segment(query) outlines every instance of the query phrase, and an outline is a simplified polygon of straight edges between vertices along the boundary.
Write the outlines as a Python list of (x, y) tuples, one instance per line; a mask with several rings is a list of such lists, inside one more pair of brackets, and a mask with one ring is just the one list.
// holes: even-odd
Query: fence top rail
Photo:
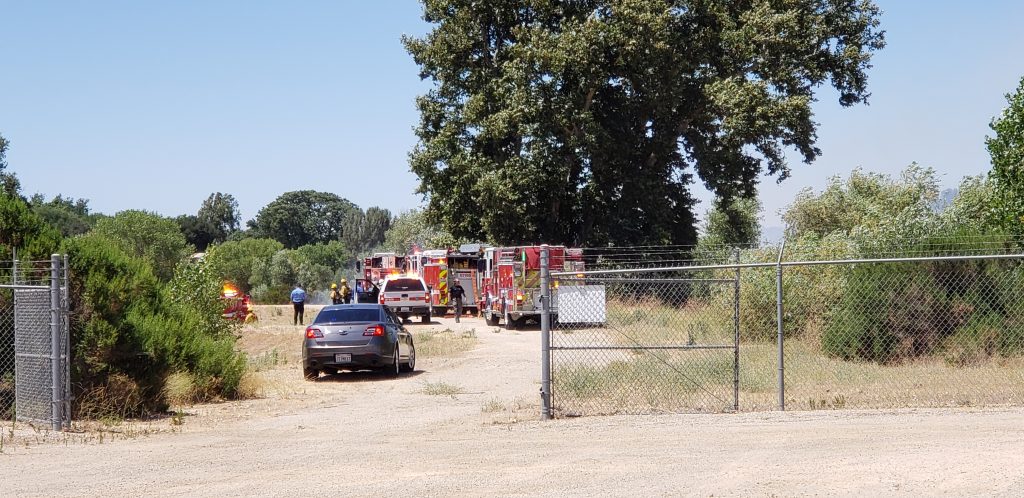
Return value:
[[(642, 281), (648, 283), (733, 283), (737, 280), (735, 278), (727, 279), (681, 278), (645, 278)], [(576, 277), (577, 278), (562, 278), (561, 281), (570, 283), (575, 282), (589, 280), (601, 282), (616, 282), (635, 283), (641, 281), (636, 278), (593, 278), (589, 279)]]
[(28, 290), (49, 290), (49, 285), (41, 285), (19, 284), (0, 284), (0, 289)]
[(559, 272), (551, 272), (552, 276), (565, 277), (563, 276), (623, 274), (712, 270), (781, 267), (822, 265), (843, 265), (889, 263), (987, 260), (1024, 259), (1024, 254), (989, 254), (982, 255), (940, 256), (891, 258), (845, 259), (766, 262), (730, 264), (700, 265), (693, 265), (606, 270)]

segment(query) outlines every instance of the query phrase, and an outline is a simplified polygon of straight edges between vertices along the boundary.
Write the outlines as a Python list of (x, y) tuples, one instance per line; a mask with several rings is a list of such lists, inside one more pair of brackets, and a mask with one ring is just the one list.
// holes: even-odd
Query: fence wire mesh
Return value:
[[(554, 273), (558, 298), (557, 322), (551, 333), (552, 398), (555, 415), (630, 413), (770, 410), (780, 408), (780, 392), (787, 409), (816, 409), (1022, 405), (1024, 396), (1024, 259), (1003, 239), (990, 242), (972, 240), (961, 245), (937, 242), (909, 252), (903, 261), (870, 261), (894, 258), (895, 252), (879, 247), (866, 258), (855, 257), (866, 248), (786, 248), (793, 256), (780, 260), (780, 248), (705, 249), (685, 248), (626, 248), (589, 251), (587, 270), (578, 274)], [(777, 315), (781, 282), (784, 342), (780, 362)], [(981, 245), (985, 250), (960, 250)]]
[(654, 277), (606, 276), (556, 279), (558, 296), (557, 327), (552, 333), (553, 404), (555, 415), (658, 412), (717, 412), (735, 409), (735, 362), (734, 279), (717, 279), (691, 275), (671, 274)]
[[(0, 420), (15, 420), (47, 424), (53, 427), (65, 427), (70, 423), (69, 343), (67, 283), (67, 273), (58, 266), (57, 280), (52, 279), (53, 261), (12, 261), (0, 264)], [(56, 318), (58, 344), (54, 347), (54, 318)], [(54, 314), (54, 296), (58, 305)]]
[(13, 289), (0, 289), (0, 420), (12, 420), (14, 416), (15, 382), (14, 384), (15, 362), (14, 335), (14, 316)]
[(18, 420), (37, 422), (50, 422), (52, 415), (52, 379), (50, 293), (49, 289), (16, 289), (14, 293), (15, 339), (15, 406)]
[[(786, 268), (782, 276), (785, 293), (785, 383), (787, 408), (803, 409), (999, 405), (1018, 405), (1024, 403), (1024, 299), (1024, 267), (1021, 260), (994, 259), (967, 261), (948, 260)], [(843, 292), (828, 292), (831, 287), (839, 287)]]

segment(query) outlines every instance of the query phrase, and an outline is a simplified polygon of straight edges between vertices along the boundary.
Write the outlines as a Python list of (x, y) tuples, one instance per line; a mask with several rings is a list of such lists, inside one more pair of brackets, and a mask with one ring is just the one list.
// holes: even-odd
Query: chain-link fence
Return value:
[(0, 420), (14, 420), (44, 424), (56, 429), (65, 428), (70, 422), (69, 342), (66, 260), (56, 257), (49, 261), (13, 261), (0, 264)]
[(554, 416), (625, 413), (734, 411), (741, 410), (1024, 405), (1024, 256), (1006, 251), (980, 254), (786, 261), (781, 248), (721, 252), (709, 257), (669, 258), (670, 249), (620, 250), (611, 257), (592, 257), (585, 272), (551, 272), (551, 292), (557, 296), (550, 333), (550, 405)]

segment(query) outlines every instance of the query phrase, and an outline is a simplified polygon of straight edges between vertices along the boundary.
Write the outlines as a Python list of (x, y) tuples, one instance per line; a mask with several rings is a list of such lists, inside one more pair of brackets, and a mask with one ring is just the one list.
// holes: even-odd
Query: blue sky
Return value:
[[(420, 4), (411, 0), (379, 2), (78, 2), (1, 2), (0, 11), (0, 133), (12, 142), (7, 162), (21, 180), (25, 193), (62, 194), (90, 199), (92, 210), (109, 213), (140, 208), (171, 216), (194, 212), (211, 192), (233, 193), (246, 220), (283, 192), (306, 188), (334, 192), (365, 208), (376, 204), (396, 212), (419, 206), (416, 177), (408, 171), (407, 154), (414, 144), (415, 96), (428, 88), (399, 42), (401, 34), (422, 34), (429, 28), (420, 18)], [(876, 55), (870, 75), (871, 105), (841, 109), (831, 89), (822, 89), (815, 108), (822, 158), (807, 166), (793, 153), (792, 177), (779, 185), (769, 178), (760, 186), (766, 226), (779, 225), (777, 214), (802, 187), (820, 188), (831, 175), (845, 175), (855, 167), (896, 174), (912, 160), (937, 169), (945, 186), (954, 188), (963, 176), (983, 173), (990, 167), (983, 143), (991, 117), (998, 113), (1024, 73), (1024, 40), (1019, 31), (1024, 2), (1006, 1), (971, 2), (878, 0), (889, 46)]]

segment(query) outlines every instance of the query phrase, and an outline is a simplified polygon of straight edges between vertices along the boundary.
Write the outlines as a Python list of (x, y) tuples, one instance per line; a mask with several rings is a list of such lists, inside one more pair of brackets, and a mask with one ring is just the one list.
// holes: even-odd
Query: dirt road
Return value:
[[(61, 444), (7, 445), (0, 454), (0, 496), (129, 496), (370, 496), (498, 495), (502, 496), (689, 495), (705, 496), (880, 495), (1024, 495), (1024, 409), (975, 410), (844, 411), (580, 418), (543, 422), (538, 420), (538, 333), (497, 331), (472, 318), (456, 326), (451, 319), (436, 320), (429, 328), (477, 337), (472, 350), (449, 357), (419, 357), (419, 372), (394, 379), (366, 374), (342, 374), (311, 383), (301, 381), (293, 326), (268, 325), (248, 339), (250, 347), (276, 349), (275, 360), (265, 371), (265, 399), (190, 407), (180, 427), (164, 420), (149, 428), (156, 433), (101, 442), (94, 438)], [(414, 332), (429, 327), (412, 324)]]

